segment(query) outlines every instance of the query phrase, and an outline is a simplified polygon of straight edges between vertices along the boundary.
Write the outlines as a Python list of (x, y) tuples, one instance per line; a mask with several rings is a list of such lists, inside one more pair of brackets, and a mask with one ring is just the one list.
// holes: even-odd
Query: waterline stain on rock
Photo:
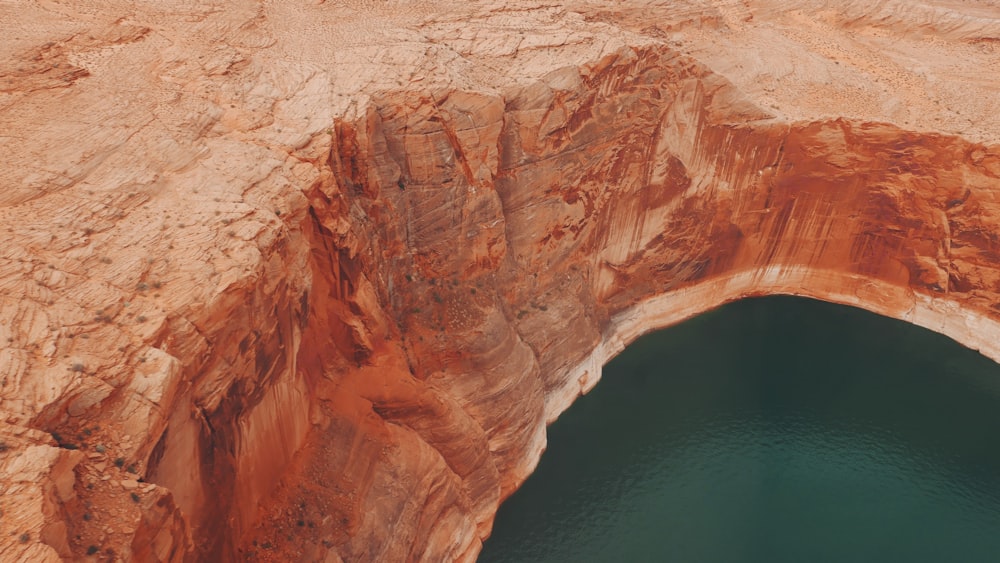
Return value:
[(1000, 457), (987, 430), (1000, 423), (1000, 366), (940, 335), (855, 309), (787, 297), (740, 301), (638, 340), (607, 366), (602, 384), (567, 411), (549, 430), (549, 446), (535, 474), (502, 506), (481, 562), (630, 561), (838, 561), (879, 559), (991, 561), (1000, 547), (995, 531), (1000, 523)]

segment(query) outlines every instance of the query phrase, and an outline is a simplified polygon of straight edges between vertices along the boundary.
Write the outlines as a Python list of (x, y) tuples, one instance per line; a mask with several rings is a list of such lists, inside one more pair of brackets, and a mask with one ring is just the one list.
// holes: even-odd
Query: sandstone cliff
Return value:
[(791, 293), (851, 304), (928, 326), (1000, 360), (1000, 132), (1000, 7), (983, 3), (744, 2), (492, 3), (484, 2), (165, 2), (146, 7), (112, 0), (100, 3), (16, 2), (0, 6), (8, 32), (0, 68), (0, 215), (8, 242), (0, 247), (0, 559), (355, 561), (474, 560), (499, 503), (530, 474), (545, 446), (545, 425), (597, 382), (602, 364), (640, 334), (750, 294)]

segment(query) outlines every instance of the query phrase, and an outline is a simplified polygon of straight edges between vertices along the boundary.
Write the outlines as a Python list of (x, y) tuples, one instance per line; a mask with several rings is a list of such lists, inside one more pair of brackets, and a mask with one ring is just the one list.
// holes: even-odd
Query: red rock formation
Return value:
[[(545, 445), (545, 425), (597, 382), (602, 364), (640, 334), (749, 294), (796, 293), (859, 306), (922, 324), (1000, 359), (998, 244), (1000, 165), (995, 97), (938, 106), (957, 79), (968, 92), (995, 92), (995, 80), (947, 70), (957, 52), (983, 74), (995, 64), (995, 9), (924, 7), (933, 13), (900, 16), (894, 7), (814, 6), (803, 0), (799, 10), (776, 12), (768, 5), (634, 2), (592, 7), (436, 5), (428, 12), (365, 5), (177, 7), (147, 11), (109, 1), (96, 17), (81, 7), (57, 25), (48, 5), (0, 16), (23, 24), (24, 32), (3, 48), (15, 70), (0, 72), (0, 131), (9, 131), (0, 214), (13, 242), (0, 257), (1, 412), (0, 559), (29, 561), (90, 556), (141, 561), (224, 560), (388, 561), (475, 559), (498, 505), (531, 473)], [(42, 31), (27, 24), (33, 17), (54, 23)], [(797, 46), (776, 56), (773, 44)], [(889, 34), (895, 50), (879, 51)]]

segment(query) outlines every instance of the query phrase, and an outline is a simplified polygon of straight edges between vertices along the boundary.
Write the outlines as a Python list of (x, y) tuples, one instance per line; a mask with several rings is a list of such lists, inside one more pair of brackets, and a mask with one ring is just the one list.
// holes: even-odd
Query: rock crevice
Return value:
[[(2, 413), (0, 452), (3, 522), (0, 559), (34, 561), (104, 554), (140, 561), (230, 560), (473, 561), (490, 531), (497, 506), (530, 475), (545, 447), (545, 426), (600, 380), (601, 366), (638, 336), (735, 299), (780, 292), (853, 305), (927, 326), (1000, 360), (999, 147), (980, 134), (964, 136), (872, 118), (862, 110), (847, 118), (777, 107), (783, 95), (752, 84), (746, 70), (703, 51), (706, 42), (740, 33), (751, 48), (762, 23), (726, 12), (668, 12), (651, 28), (627, 2), (615, 14), (582, 6), (578, 14), (557, 7), (469, 17), (481, 23), (509, 19), (572, 31), (556, 37), (465, 36), (454, 21), (397, 24), (443, 51), (452, 44), (462, 71), (425, 68), (427, 53), (374, 27), (383, 71), (413, 64), (413, 76), (405, 86), (363, 69), (351, 93), (329, 83), (324, 64), (347, 76), (335, 52), (319, 63), (279, 22), (300, 21), (291, 13), (197, 14), (244, 39), (214, 52), (197, 72), (158, 31), (99, 35), (119, 46), (98, 57), (89, 43), (71, 83), (37, 94), (37, 76), (23, 86), (43, 103), (72, 104), (110, 87), (103, 59), (125, 49), (157, 70), (171, 94), (151, 103), (160, 116), (122, 137), (97, 139), (99, 157), (67, 150), (67, 193), (88, 195), (86, 212), (41, 188), (60, 174), (17, 177), (23, 189), (0, 210), (0, 219), (81, 212), (54, 234), (49, 223), (18, 219), (10, 230), (21, 245), (4, 251), (0, 271)], [(297, 53), (304, 66), (282, 70), (271, 48)], [(122, 172), (133, 152), (163, 160)], [(940, 33), (966, 49), (963, 28)], [(309, 12), (331, 30), (326, 8)], [(160, 123), (172, 134), (144, 141)], [(396, 19), (371, 8), (370, 22)]]

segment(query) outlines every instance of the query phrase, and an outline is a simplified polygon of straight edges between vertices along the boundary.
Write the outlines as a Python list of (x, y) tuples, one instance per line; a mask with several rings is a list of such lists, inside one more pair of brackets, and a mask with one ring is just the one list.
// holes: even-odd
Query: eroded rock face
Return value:
[[(788, 9), (761, 3), (573, 3), (572, 7), (433, 3), (416, 10), (391, 3), (163, 5), (137, 11), (133, 3), (0, 8), (0, 19), (24, 24), (3, 50), (11, 64), (0, 73), (5, 154), (0, 213), (11, 243), (0, 249), (0, 403), (5, 423), (0, 429), (0, 559), (29, 561), (90, 556), (140, 561), (228, 560), (385, 561), (475, 559), (498, 505), (531, 473), (545, 445), (545, 426), (599, 380), (601, 365), (639, 335), (743, 296), (788, 292), (851, 304), (928, 326), (998, 359), (1000, 128), (995, 70), (999, 12), (991, 7), (803, 2)], [(956, 56), (977, 72), (954, 70)]]

